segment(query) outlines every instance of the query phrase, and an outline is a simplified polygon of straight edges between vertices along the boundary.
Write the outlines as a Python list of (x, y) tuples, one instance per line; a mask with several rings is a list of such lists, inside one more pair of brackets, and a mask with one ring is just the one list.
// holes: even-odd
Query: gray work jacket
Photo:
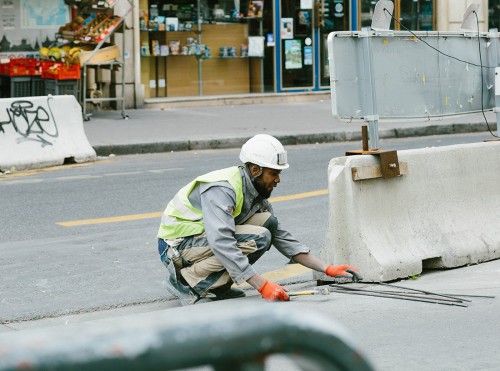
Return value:
[[(236, 245), (235, 232), (235, 226), (243, 224), (256, 213), (268, 211), (275, 217), (272, 206), (268, 200), (260, 197), (251, 180), (246, 168), (240, 167), (243, 183), (243, 193), (244, 199), (241, 212), (235, 219), (231, 213), (236, 204), (236, 195), (234, 190), (228, 182), (202, 183), (193, 190), (189, 196), (192, 206), (202, 211), (206, 234), (209, 245), (213, 252), (225, 267), (234, 282), (241, 284), (257, 273), (249, 263), (248, 259)], [(310, 251), (308, 247), (296, 240), (288, 231), (284, 230), (279, 222), (271, 243), (288, 259), (300, 253), (306, 253)]]

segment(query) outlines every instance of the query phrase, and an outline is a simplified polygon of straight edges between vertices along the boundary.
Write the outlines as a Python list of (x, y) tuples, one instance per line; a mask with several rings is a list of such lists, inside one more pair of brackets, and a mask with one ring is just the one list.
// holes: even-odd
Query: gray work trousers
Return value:
[[(173, 264), (178, 279), (180, 275), (199, 296), (205, 296), (208, 291), (222, 287), (230, 287), (233, 281), (221, 262), (213, 253), (208, 243), (205, 233), (198, 235), (176, 239), (174, 244), (181, 257), (170, 259), (168, 252), (167, 241), (159, 240), (159, 251), (163, 262), (169, 269), (169, 264)], [(254, 214), (245, 224), (235, 226), (235, 232), (236, 246), (248, 257), (250, 264), (254, 264), (271, 246), (272, 234), (277, 226), (277, 219), (268, 212)], [(173, 273), (172, 265), (168, 272)], [(173, 243), (170, 239), (168, 243)]]

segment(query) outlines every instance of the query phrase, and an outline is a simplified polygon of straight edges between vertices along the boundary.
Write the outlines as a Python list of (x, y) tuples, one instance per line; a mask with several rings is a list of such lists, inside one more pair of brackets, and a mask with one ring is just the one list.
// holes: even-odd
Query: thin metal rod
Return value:
[(352, 288), (338, 286), (334, 286), (337, 288), (347, 290), (355, 291), (359, 291), (373, 293), (379, 293), (385, 295), (389, 295), (407, 297), (434, 300), (439, 301), (456, 302), (461, 303), (465, 300), (457, 299), (434, 298), (430, 298), (423, 296), (410, 293), (405, 293), (393, 291), (367, 290), (366, 289)]
[[(490, 296), (474, 295), (460, 295), (454, 294), (455, 296), (460, 297), (464, 297), (481, 298), (496, 298), (496, 296)], [(446, 295), (452, 295), (450, 294), (443, 294)]]
[[(458, 300), (462, 300), (456, 297), (449, 295), (442, 294), (438, 294), (433, 292), (426, 291), (412, 288), (404, 287), (380, 282), (377, 284), (381, 285), (391, 287), (399, 288), (423, 293), (433, 295), (445, 297)], [(463, 299), (463, 302), (464, 301), (471, 302), (471, 300), (469, 300)]]
[(456, 302), (445, 302), (432, 300), (416, 299), (409, 298), (405, 297), (394, 296), (381, 294), (372, 294), (365, 292), (358, 292), (346, 290), (341, 290), (333, 288), (332, 292), (355, 295), (368, 296), (387, 298), (402, 300), (414, 301), (421, 302), (437, 304), (453, 306), (468, 307), (467, 304), (464, 304)]
[[(464, 297), (479, 298), (497, 298), (494, 296), (489, 296), (477, 295), (457, 294), (439, 293), (441, 295), (445, 295), (449, 296), (453, 295), (458, 298)], [(402, 291), (392, 291), (380, 290), (376, 290), (379, 292), (388, 293), (393, 292), (406, 293), (408, 292)]]

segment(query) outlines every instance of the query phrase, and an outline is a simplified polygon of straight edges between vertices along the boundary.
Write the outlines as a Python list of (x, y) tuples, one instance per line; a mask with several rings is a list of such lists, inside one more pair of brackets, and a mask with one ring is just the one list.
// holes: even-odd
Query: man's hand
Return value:
[(258, 290), (261, 294), (264, 299), (271, 301), (289, 301), (289, 297), (285, 289), (281, 286), (267, 280), (266, 280)]
[(360, 281), (362, 278), (360, 274), (355, 271), (360, 270), (356, 267), (347, 265), (343, 265), (337, 266), (330, 265), (326, 267), (325, 273), (329, 276), (337, 278), (351, 278), (353, 282)]

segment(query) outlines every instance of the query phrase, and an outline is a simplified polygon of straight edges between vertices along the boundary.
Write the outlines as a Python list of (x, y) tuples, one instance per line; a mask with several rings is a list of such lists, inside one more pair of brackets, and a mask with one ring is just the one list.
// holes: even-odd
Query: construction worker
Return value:
[(298, 241), (287, 231), (283, 229), (274, 214), (269, 198), (273, 190), (280, 182), (281, 171), (288, 168), (287, 153), (281, 143), (275, 138), (266, 134), (258, 134), (250, 139), (243, 145), (239, 156), (244, 165), (217, 170), (200, 176), (181, 189), (168, 204), (163, 214), (158, 234), (158, 248), (161, 260), (170, 272), (166, 280), (166, 288), (185, 305), (193, 304), (199, 299), (211, 293), (219, 300), (246, 296), (243, 290), (231, 287), (234, 281), (238, 285), (247, 282), (260, 292), (263, 298), (272, 301), (286, 301), (290, 298), (283, 287), (265, 279), (251, 266), (273, 245), (284, 255), (305, 266), (333, 277), (353, 277), (357, 268), (346, 265), (335, 266), (326, 264), (311, 253), (309, 248)]

